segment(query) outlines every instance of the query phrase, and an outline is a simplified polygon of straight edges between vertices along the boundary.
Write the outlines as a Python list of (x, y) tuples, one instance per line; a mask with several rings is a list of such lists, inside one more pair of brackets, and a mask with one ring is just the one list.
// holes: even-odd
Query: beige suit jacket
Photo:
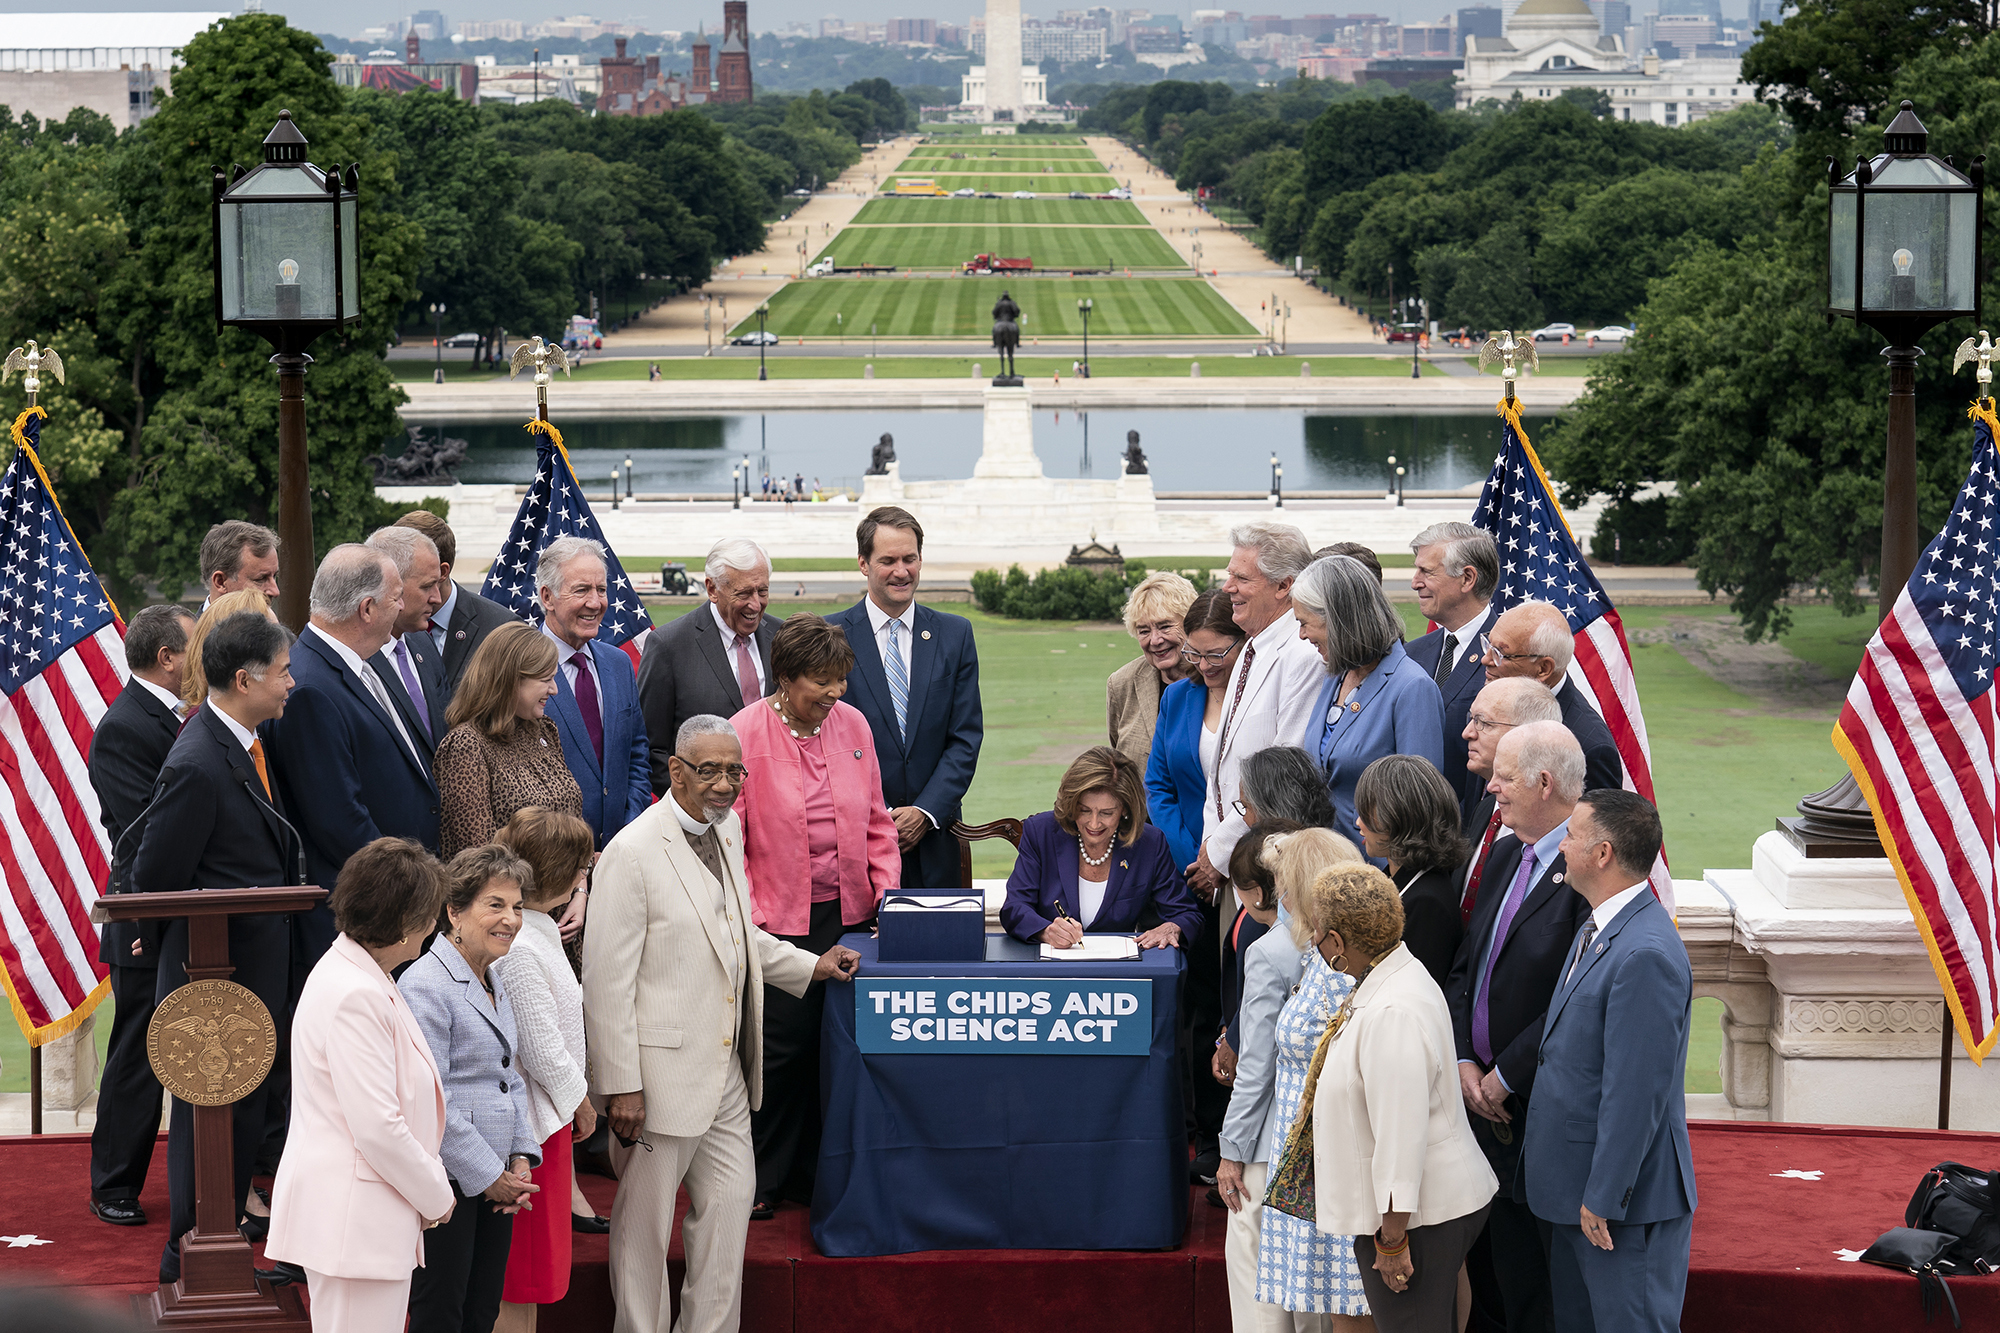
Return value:
[(1159, 703), (1165, 687), (1156, 668), (1143, 654), (1113, 673), (1107, 680), (1107, 705), (1109, 740), (1112, 747), (1133, 760), (1143, 775), (1149, 760), (1153, 735), (1157, 722)]
[[(688, 842), (669, 794), (620, 831), (604, 849), (593, 877), (591, 920), (583, 951), (584, 1009), (592, 1091), (604, 1096), (643, 1091), (648, 1132), (675, 1137), (698, 1137), (713, 1124), (731, 1062), (741, 1069), (752, 1110), (761, 1105), (763, 986), (766, 981), (793, 995), (804, 995), (818, 959), (751, 924), (739, 819), (732, 811), (717, 827), (723, 841), (727, 921), (719, 921), (713, 907), (713, 880)], [(740, 949), (741, 996), (732, 985), (726, 959)], [(733, 922), (740, 944), (725, 933)]]

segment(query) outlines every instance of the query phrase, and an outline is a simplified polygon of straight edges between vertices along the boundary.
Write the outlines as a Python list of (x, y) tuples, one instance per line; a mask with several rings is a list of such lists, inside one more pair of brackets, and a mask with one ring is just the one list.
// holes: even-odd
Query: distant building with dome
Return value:
[(1650, 52), (1636, 58), (1627, 53), (1621, 37), (1600, 32), (1600, 19), (1583, 0), (1522, 0), (1505, 19), (1501, 37), (1468, 36), (1465, 40), (1464, 69), (1456, 86), (1458, 107), (1466, 110), (1485, 100), (1553, 100), (1572, 88), (1599, 90), (1610, 95), (1613, 119), (1649, 121), (1668, 126), (1685, 125), (1754, 100), (1754, 89), (1742, 81), (1740, 59), (1705, 57), (1663, 61)]

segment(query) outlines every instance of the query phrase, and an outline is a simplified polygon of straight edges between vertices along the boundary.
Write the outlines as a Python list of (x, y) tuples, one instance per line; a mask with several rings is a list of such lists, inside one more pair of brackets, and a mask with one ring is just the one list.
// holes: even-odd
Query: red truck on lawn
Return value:
[(1034, 268), (1031, 258), (1006, 258), (980, 254), (964, 265), (964, 272), (972, 274), (1017, 273), (1029, 273)]

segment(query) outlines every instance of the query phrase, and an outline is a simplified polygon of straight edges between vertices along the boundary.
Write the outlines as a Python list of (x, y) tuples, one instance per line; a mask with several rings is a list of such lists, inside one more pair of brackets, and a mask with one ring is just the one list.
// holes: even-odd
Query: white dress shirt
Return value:
[(182, 716), (184, 702), (177, 694), (142, 677), (135, 674), (131, 678), (143, 687), (178, 717)]
[(897, 617), (890, 617), (871, 598), (865, 598), (864, 602), (877, 643), (878, 652), (886, 662), (889, 640), (887, 627), (893, 618), (898, 625), (897, 644), (906, 679), (914, 681), (911, 663), (914, 611), (914, 601)]
[[(1593, 938), (1600, 938), (1609, 925), (1640, 893), (1652, 891), (1649, 881), (1642, 881), (1614, 895), (1592, 910)], [(1572, 960), (1563, 978), (1566, 983), (1582, 961), (1582, 956), (1580, 952)]]
[(448, 637), (448, 627), (460, 589), (454, 580), (448, 580), (447, 585), (450, 591), (446, 599), (433, 615), (431, 622), (432, 628), (426, 632), (441, 660)]
[(420, 766), (425, 766), (422, 755), (406, 729), (379, 675), (370, 664), (349, 647), (314, 624), (309, 624), (308, 629), (322, 641), (332, 647), (347, 667), (361, 678), (372, 696), (385, 709), (396, 732)]
[(244, 727), (226, 712), (210, 702), (210, 708), (214, 715), (221, 720), (245, 751), (250, 751), (252, 745), (257, 738), (254, 730)]
[(1101, 911), (1108, 887), (1108, 878), (1103, 881), (1092, 881), (1079, 874), (1078, 883), (1078, 895), (1079, 909), (1077, 920), (1079, 924), (1086, 927), (1095, 920)]
[[(715, 603), (709, 602), (709, 609), (721, 634), (726, 656), (734, 674), (737, 666), (737, 642), (740, 637), (735, 629), (726, 622), (719, 608)], [(743, 639), (754, 672), (758, 681), (761, 693), (768, 693), (769, 687), (760, 653), (755, 642), (753, 635)]]
[(590, 672), (596, 691), (597, 705), (600, 721), (603, 717), (604, 692), (597, 662), (594, 655), (588, 648), (578, 649), (552, 632), (544, 621), (542, 631), (556, 646), (559, 656), (559, 668), (574, 697), (576, 690), (576, 681), (579, 668), (570, 660), (580, 651), (584, 653), (585, 668)]
[(1487, 632), (1494, 616), (1494, 606), (1489, 601), (1474, 618), (1456, 630), (1446, 630), (1447, 634), (1457, 636), (1450, 664), (1442, 674), (1448, 676), (1455, 671), (1470, 650), (1477, 655), (1476, 648), (1480, 634)]

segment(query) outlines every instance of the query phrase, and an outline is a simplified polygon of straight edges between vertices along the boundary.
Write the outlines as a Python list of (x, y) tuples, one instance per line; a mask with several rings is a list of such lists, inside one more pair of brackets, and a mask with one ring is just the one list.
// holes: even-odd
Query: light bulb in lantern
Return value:
[(1913, 252), (1906, 248), (1900, 248), (1892, 253), (1892, 261), (1898, 277), (1910, 277), (1914, 258)]
[(298, 282), (299, 265), (295, 260), (288, 258), (281, 261), (278, 267), (281, 282), (289, 285)]

